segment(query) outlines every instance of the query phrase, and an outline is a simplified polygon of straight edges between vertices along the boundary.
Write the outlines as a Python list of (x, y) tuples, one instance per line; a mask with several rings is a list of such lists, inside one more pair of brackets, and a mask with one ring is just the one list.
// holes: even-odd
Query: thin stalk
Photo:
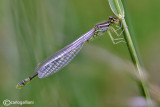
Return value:
[(123, 28), (126, 28), (124, 32), (123, 32), (125, 40), (126, 40), (128, 49), (134, 65), (135, 65), (139, 74), (141, 82), (145, 95), (146, 98), (149, 106), (152, 107), (152, 104), (149, 92), (147, 86), (144, 76), (142, 67), (141, 66), (139, 58), (138, 58), (136, 50), (133, 44), (132, 39), (129, 32), (128, 28), (127, 27), (126, 29), (127, 25), (125, 20), (122, 21)]
[(126, 23), (126, 21), (124, 17), (125, 16), (124, 14), (124, 10), (123, 5), (121, 1), (122, 0), (109, 0), (109, 3), (112, 10), (117, 17), (119, 17), (120, 20), (122, 24), (122, 29), (125, 29), (123, 33), (124, 35), (124, 37), (127, 43), (126, 43), (131, 57), (133, 62), (133, 63), (137, 69), (137, 70), (139, 74), (140, 80), (143, 88), (144, 94), (145, 92), (145, 97), (147, 101), (149, 106), (152, 107), (152, 104), (149, 92), (147, 86), (144, 76), (143, 72), (144, 72), (141, 65), (140, 60), (137, 53), (136, 49), (133, 43), (133, 41), (131, 37), (130, 33), (128, 29), (128, 27)]

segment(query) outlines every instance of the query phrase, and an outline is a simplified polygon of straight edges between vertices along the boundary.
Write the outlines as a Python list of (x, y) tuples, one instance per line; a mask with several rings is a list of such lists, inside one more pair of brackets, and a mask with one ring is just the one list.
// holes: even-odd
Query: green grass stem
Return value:
[(144, 71), (143, 70), (140, 62), (141, 62), (139, 58), (135, 47), (133, 42), (132, 38), (128, 29), (129, 25), (128, 27), (127, 24), (124, 16), (125, 16), (123, 5), (121, 1), (122, 0), (109, 0), (109, 3), (111, 8), (113, 12), (120, 20), (122, 24), (122, 29), (125, 29), (123, 33), (124, 35), (124, 37), (127, 43), (126, 43), (131, 57), (133, 62), (133, 63), (137, 69), (138, 73), (140, 78), (141, 84), (142, 85), (146, 100), (147, 100), (149, 106), (152, 107), (152, 104), (149, 92), (148, 93), (147, 83), (144, 77), (144, 73), (143, 75)]

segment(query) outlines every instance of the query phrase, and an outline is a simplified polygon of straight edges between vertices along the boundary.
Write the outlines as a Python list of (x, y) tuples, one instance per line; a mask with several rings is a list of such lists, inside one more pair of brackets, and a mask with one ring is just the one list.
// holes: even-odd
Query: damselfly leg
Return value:
[[(121, 36), (124, 31), (126, 28), (122, 29), (122, 31), (120, 33), (118, 33), (118, 30), (120, 30), (122, 28), (122, 22), (121, 22), (121, 26), (119, 26), (116, 24), (114, 25), (117, 29), (114, 28), (113, 26), (110, 26), (109, 30), (107, 31), (113, 43), (113, 44), (117, 44), (122, 42), (125, 42), (126, 43), (126, 41), (124, 40), (124, 38), (115, 38), (113, 37), (111, 32), (113, 32), (117, 37)], [(123, 21), (124, 19), (121, 20)], [(111, 31), (111, 32), (110, 32)]]
[(124, 41), (124, 38), (115, 38), (117, 39), (113, 38), (113, 37), (110, 31), (107, 31), (107, 32), (109, 35), (111, 39), (113, 44), (117, 44), (123, 42), (127, 43)]
[(121, 36), (121, 35), (124, 31), (127, 27), (128, 29), (128, 26), (122, 29), (122, 25), (124, 20), (124, 17), (123, 17), (121, 22), (121, 26), (115, 25), (115, 27), (119, 28), (113, 31), (116, 32), (121, 29), (123, 30), (118, 34), (117, 35), (117, 36)]

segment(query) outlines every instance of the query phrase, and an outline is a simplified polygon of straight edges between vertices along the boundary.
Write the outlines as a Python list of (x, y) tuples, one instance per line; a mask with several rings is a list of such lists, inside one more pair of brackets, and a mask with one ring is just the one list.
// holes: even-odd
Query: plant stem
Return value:
[(128, 49), (133, 62), (133, 63), (137, 69), (137, 70), (139, 74), (140, 79), (142, 87), (143, 87), (143, 90), (145, 94), (145, 97), (148, 103), (148, 106), (152, 107), (152, 104), (149, 92), (147, 88), (147, 86), (143, 73), (142, 67), (140, 62), (140, 58), (139, 60), (138, 55), (135, 47), (132, 40), (130, 33), (128, 29), (128, 27), (124, 18), (125, 14), (124, 16), (124, 10), (123, 5), (121, 1), (122, 0), (109, 0), (110, 6), (113, 12), (114, 12), (117, 17), (119, 17), (120, 20), (122, 24), (122, 29), (125, 29), (123, 33), (124, 35), (125, 41), (126, 39)]
[(147, 87), (146, 82), (144, 77), (142, 68), (140, 62), (139, 58), (138, 58), (136, 50), (133, 44), (132, 39), (129, 32), (128, 28), (127, 27), (126, 29), (127, 25), (125, 20), (122, 21), (123, 28), (125, 28), (125, 31), (122, 33), (124, 33), (124, 37), (127, 43), (127, 46), (131, 56), (133, 63), (136, 67), (140, 77), (141, 83), (142, 84), (145, 95), (146, 98), (149, 106), (152, 107), (152, 103), (151, 100)]

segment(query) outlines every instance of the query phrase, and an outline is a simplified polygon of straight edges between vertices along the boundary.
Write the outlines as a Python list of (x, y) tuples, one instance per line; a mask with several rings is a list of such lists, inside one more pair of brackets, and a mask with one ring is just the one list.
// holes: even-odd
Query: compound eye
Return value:
[(119, 19), (116, 19), (115, 17), (114, 22), (116, 24), (120, 23), (119, 22)]

